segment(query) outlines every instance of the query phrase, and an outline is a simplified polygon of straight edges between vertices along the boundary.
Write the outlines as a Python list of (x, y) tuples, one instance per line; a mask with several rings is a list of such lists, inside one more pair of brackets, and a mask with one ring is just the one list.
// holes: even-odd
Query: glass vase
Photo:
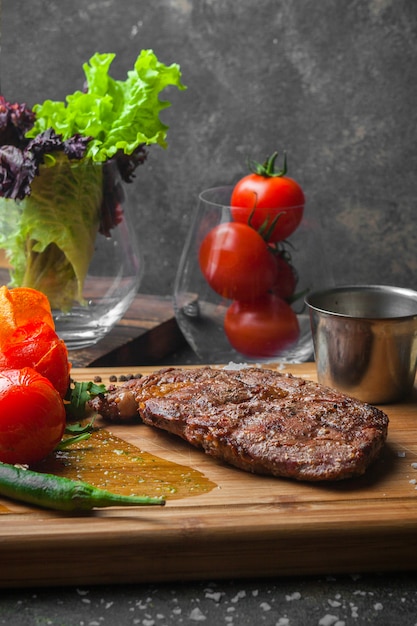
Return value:
[[(313, 360), (313, 344), (308, 312), (304, 300), (305, 296), (310, 290), (332, 284), (332, 278), (324, 254), (321, 229), (317, 217), (311, 207), (306, 204), (301, 222), (285, 242), (285, 248), (289, 255), (297, 276), (296, 292), (290, 306), (295, 315), (298, 328), (296, 335), (292, 332), (290, 339), (279, 344), (271, 342), (275, 347), (261, 348), (260, 343), (265, 344), (265, 336), (259, 343), (259, 353), (256, 352), (256, 337), (249, 318), (247, 327), (244, 322), (239, 330), (243, 343), (252, 344), (250, 353), (234, 348), (225, 330), (225, 316), (234, 301), (229, 297), (225, 297), (210, 285), (200, 266), (200, 254), (202, 243), (210, 231), (222, 224), (228, 224), (233, 221), (230, 203), (232, 188), (227, 186), (205, 190), (199, 195), (181, 257), (175, 281), (173, 298), (176, 320), (188, 343), (203, 363), (214, 363), (275, 362), (292, 363)], [(249, 303), (256, 298), (251, 291), (254, 281), (249, 279), (249, 274), (256, 279), (257, 265), (255, 261), (243, 282), (247, 281), (248, 289), (245, 297)], [(273, 324), (281, 324), (279, 316), (274, 318)], [(224, 274), (234, 270), (223, 268)], [(235, 275), (236, 280), (242, 278)]]
[(30, 196), (21, 201), (0, 198), (0, 246), (2, 254), (0, 280), (10, 287), (22, 286), (35, 288), (47, 295), (50, 302), (57, 332), (70, 350), (85, 348), (94, 344), (104, 337), (123, 316), (137, 293), (143, 271), (143, 265), (132, 219), (133, 206), (127, 195), (115, 163), (111, 162), (101, 165), (90, 163), (71, 162), (63, 157), (48, 165), (42, 166), (39, 175), (34, 179)]

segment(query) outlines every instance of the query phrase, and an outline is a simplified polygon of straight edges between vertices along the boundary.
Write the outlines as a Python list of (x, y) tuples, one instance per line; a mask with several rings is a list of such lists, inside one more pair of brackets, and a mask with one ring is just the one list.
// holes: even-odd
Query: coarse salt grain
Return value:
[(231, 602), (236, 603), (241, 599), (245, 598), (246, 596), (246, 591), (242, 590), (241, 589), (231, 600)]
[(238, 371), (243, 369), (247, 369), (251, 367), (249, 364), (245, 363), (240, 363), (230, 362), (222, 368), (225, 370)]
[(193, 621), (204, 621), (207, 619), (206, 617), (198, 607), (197, 607), (193, 609), (190, 614), (189, 619)]
[(223, 592), (207, 592), (206, 591), (205, 596), (207, 599), (211, 599), (218, 603), (218, 601), (219, 603), (223, 594), (221, 593)]
[(289, 601), (297, 600), (301, 599), (301, 595), (299, 592), (295, 592), (290, 595), (286, 595), (286, 600)]
[(327, 614), (321, 618), (318, 622), (319, 626), (334, 626), (339, 620), (337, 616), (329, 614)]

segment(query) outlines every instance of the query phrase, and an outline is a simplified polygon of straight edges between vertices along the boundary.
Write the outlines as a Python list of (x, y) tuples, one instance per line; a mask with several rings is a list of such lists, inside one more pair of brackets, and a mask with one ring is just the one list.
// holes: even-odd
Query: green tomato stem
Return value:
[(275, 171), (275, 162), (279, 152), (274, 152), (271, 156), (267, 158), (263, 164), (258, 163), (254, 161), (249, 166), (252, 172), (260, 176), (268, 178), (273, 178), (280, 177), (284, 176), (287, 172), (287, 159), (285, 151), (284, 153), (283, 166), (281, 170)]

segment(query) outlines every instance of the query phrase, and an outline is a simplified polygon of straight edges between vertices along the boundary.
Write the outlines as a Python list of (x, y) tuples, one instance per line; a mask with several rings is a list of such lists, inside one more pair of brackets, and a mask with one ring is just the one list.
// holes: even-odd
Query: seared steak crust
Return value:
[(92, 407), (109, 420), (131, 419), (133, 406), (144, 422), (178, 435), (210, 455), (241, 469), (251, 472), (309, 481), (345, 479), (363, 474), (380, 451), (386, 439), (389, 418), (380, 410), (316, 383), (276, 371), (255, 367), (233, 370), (206, 368), (184, 369), (168, 368), (129, 382), (92, 401)]

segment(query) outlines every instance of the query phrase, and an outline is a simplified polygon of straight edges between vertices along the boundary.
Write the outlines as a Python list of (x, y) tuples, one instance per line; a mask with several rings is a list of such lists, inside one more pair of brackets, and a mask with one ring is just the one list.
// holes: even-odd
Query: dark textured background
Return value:
[(374, 281), (417, 287), (417, 0), (242, 0), (70, 0), (3, 0), (1, 20), (1, 91), (9, 99), (33, 104), (46, 98), (61, 99), (83, 84), (82, 64), (96, 51), (118, 53), (111, 72), (115, 78), (123, 78), (142, 48), (152, 48), (163, 63), (179, 62), (188, 91), (167, 90), (164, 94), (174, 105), (163, 114), (170, 127), (168, 149), (152, 148), (148, 163), (138, 172), (136, 221), (138, 235), (145, 255), (146, 269), (141, 289), (142, 293), (169, 293), (198, 191), (211, 186), (234, 183), (244, 172), (247, 157), (263, 160), (272, 150), (288, 151), (290, 174), (304, 186), (310, 211), (317, 211), (322, 219), (326, 254), (337, 281)]

